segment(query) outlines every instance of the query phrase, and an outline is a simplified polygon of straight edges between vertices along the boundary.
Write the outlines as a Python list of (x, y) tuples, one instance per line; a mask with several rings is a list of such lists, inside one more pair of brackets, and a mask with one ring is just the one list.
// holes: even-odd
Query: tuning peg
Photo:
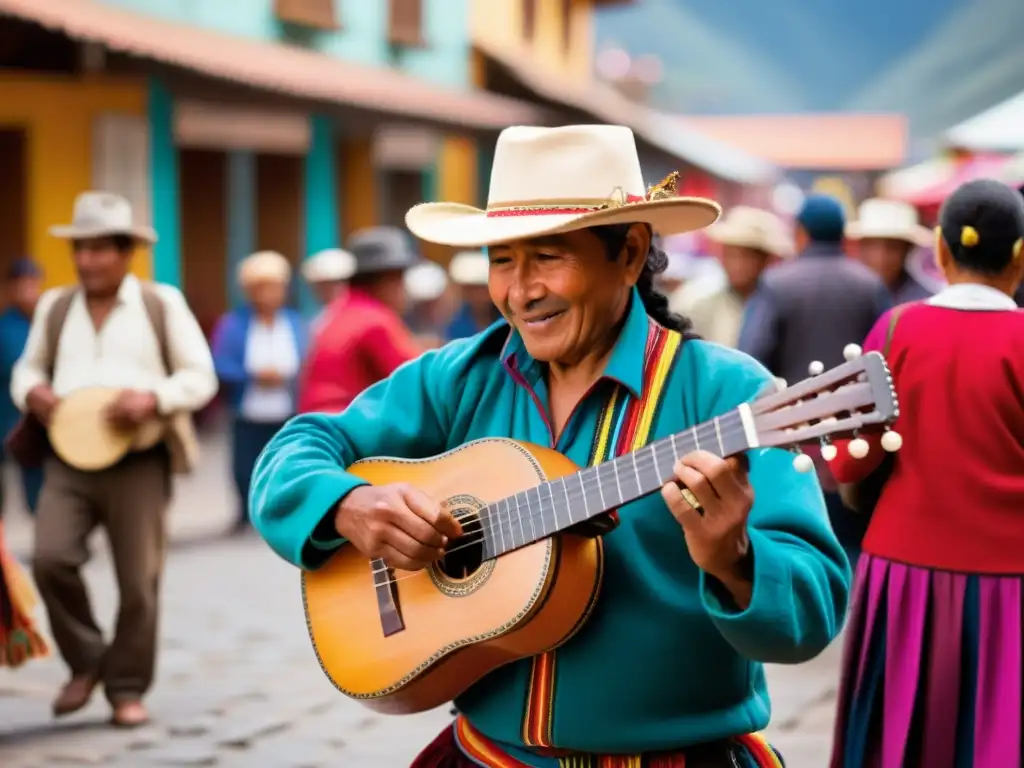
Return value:
[(851, 343), (844, 346), (843, 353), (844, 359), (848, 361), (852, 361), (863, 355), (862, 347), (857, 344)]
[(799, 453), (793, 458), (793, 466), (796, 471), (802, 473), (810, 472), (814, 467), (813, 460), (807, 454)]
[(774, 379), (777, 390), (781, 391), (787, 388), (788, 382), (783, 377), (777, 377)]
[(824, 372), (824, 364), (820, 361), (813, 361), (809, 364), (808, 369), (809, 375), (816, 376)]
[(839, 452), (836, 446), (830, 443), (827, 438), (822, 438), (821, 445), (821, 456), (826, 462), (830, 462), (834, 460)]
[(848, 446), (848, 451), (851, 456), (856, 459), (862, 459), (866, 457), (869, 451), (869, 445), (866, 440), (858, 437), (850, 442)]
[(881, 439), (881, 445), (884, 450), (891, 453), (899, 451), (902, 446), (902, 436), (897, 432), (887, 428)]

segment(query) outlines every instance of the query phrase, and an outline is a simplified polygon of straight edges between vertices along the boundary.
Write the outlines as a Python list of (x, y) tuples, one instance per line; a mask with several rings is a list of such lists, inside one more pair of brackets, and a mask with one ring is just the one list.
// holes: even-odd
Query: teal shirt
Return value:
[[(554, 737), (557, 747), (593, 753), (631, 753), (676, 748), (764, 729), (771, 711), (761, 662), (799, 663), (818, 655), (839, 632), (847, 605), (850, 575), (848, 562), (830, 527), (815, 473), (799, 474), (792, 466), (792, 454), (778, 449), (756, 449), (748, 454), (755, 501), (748, 524), (754, 555), (753, 596), (748, 608), (739, 612), (715, 597), (720, 593), (690, 559), (681, 529), (657, 493), (619, 509), (620, 526), (605, 536), (605, 571), (602, 592), (591, 616), (580, 632), (557, 652)], [(424, 354), (362, 394), (340, 415), (303, 414), (287, 424), (267, 447), (256, 465), (251, 494), (252, 522), (278, 554), (302, 568), (317, 569), (343, 541), (332, 534), (331, 513), (338, 501), (363, 482), (343, 470), (357, 459), (376, 456), (429, 457), (478, 438), (500, 436), (551, 446), (550, 431), (538, 404), (548, 402), (542, 365), (530, 359), (518, 335), (501, 321), (482, 333)], [(667, 384), (650, 440), (669, 436), (751, 401), (773, 382), (767, 371), (746, 355), (702, 340), (685, 341)], [(518, 749), (531, 666), (528, 660), (504, 666), (478, 682), (455, 703), (476, 728), (534, 766), (548, 764)], [(640, 394), (649, 321), (636, 293), (604, 376)], [(577, 409), (555, 447), (581, 466), (587, 464), (607, 391), (599, 387)], [(510, 375), (501, 361), (513, 355), (536, 397)]]

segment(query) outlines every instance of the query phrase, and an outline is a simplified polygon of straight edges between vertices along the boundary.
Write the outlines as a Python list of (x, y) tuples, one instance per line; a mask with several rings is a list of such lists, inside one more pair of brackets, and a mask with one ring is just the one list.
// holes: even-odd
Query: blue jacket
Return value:
[[(213, 337), (212, 350), (216, 373), (232, 410), (238, 412), (247, 387), (252, 380), (246, 366), (245, 358), (248, 334), (253, 315), (251, 308), (243, 307), (229, 312), (222, 317), (218, 324)], [(308, 328), (300, 313), (291, 307), (280, 310), (291, 326), (299, 360), (304, 360), (309, 344)], [(289, 384), (293, 394), (293, 404), (296, 400), (298, 380), (297, 376)]]
[[(583, 628), (556, 652), (552, 724), (554, 745), (583, 752), (628, 754), (674, 748), (763, 729), (770, 718), (762, 661), (798, 663), (819, 654), (839, 632), (847, 606), (850, 568), (829, 524), (821, 490), (814, 474), (798, 474), (787, 451), (770, 448), (750, 450), (750, 479), (757, 495), (748, 524), (753, 555), (753, 599), (744, 611), (720, 601), (711, 580), (691, 561), (681, 529), (657, 492), (619, 509), (620, 526), (604, 536), (604, 580), (600, 597)], [(421, 355), (360, 395), (343, 413), (298, 415), (275, 436), (257, 463), (250, 495), (253, 524), (280, 556), (305, 569), (319, 568), (344, 541), (333, 534), (332, 510), (349, 491), (366, 483), (343, 469), (354, 461), (374, 456), (428, 457), (482, 436), (503, 436), (553, 447), (581, 465), (588, 463), (608, 390), (599, 386), (582, 402), (554, 446), (545, 414), (538, 406), (548, 400), (543, 366), (530, 357), (520, 337), (500, 321), (482, 333)], [(767, 370), (746, 355), (705, 341), (686, 341), (668, 378), (650, 430), (654, 439), (680, 432), (753, 399), (773, 384)], [(504, 666), (475, 683), (456, 703), (472, 724), (530, 766), (551, 764), (523, 746), (522, 726), (531, 677), (530, 660)], [(649, 320), (637, 294), (605, 371), (605, 387), (620, 387), (639, 398), (644, 385)]]
[(20, 413), (10, 397), (11, 378), (13, 367), (23, 352), (28, 336), (32, 319), (15, 307), (10, 307), (0, 315), (0, 377), (3, 389), (0, 399), (0, 439), (1, 441), (20, 419)]

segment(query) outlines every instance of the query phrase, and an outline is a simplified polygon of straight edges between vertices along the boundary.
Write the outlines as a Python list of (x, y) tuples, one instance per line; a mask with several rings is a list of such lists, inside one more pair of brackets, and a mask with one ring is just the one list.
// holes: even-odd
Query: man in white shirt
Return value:
[[(16, 406), (48, 427), (57, 404), (77, 390), (96, 386), (121, 390), (105, 416), (115, 425), (129, 430), (163, 419), (175, 424), (154, 447), (131, 452), (113, 466), (93, 472), (76, 469), (52, 455), (46, 457), (37, 518), (33, 571), (48, 614), (55, 642), (72, 675), (53, 703), (54, 715), (61, 716), (85, 707), (97, 685), (102, 684), (113, 711), (113, 724), (128, 727), (142, 725), (150, 719), (141, 699), (151, 685), (156, 657), (158, 588), (164, 559), (165, 515), (170, 499), (171, 469), (187, 470), (188, 452), (174, 451), (185, 439), (180, 418), (202, 408), (216, 394), (217, 382), (207, 341), (181, 293), (172, 286), (142, 283), (128, 272), (137, 244), (156, 242), (155, 231), (133, 224), (129, 201), (109, 193), (85, 192), (76, 199), (72, 225), (52, 228), (51, 234), (71, 241), (79, 285), (47, 291), (38, 304), (24, 352), (12, 373), (11, 396)], [(89, 558), (86, 538), (98, 525), (107, 530), (120, 593), (120, 607), (114, 638), (107, 644), (93, 616), (80, 570)], [(60, 320), (52, 350), (54, 315)]]

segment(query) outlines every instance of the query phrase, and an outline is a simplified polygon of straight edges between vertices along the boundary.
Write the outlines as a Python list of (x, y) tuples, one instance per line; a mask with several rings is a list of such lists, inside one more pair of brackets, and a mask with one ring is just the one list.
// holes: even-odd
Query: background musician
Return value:
[[(684, 336), (688, 323), (669, 312), (667, 299), (653, 287), (667, 257), (651, 243), (653, 227), (668, 235), (702, 228), (714, 222), (720, 209), (710, 201), (677, 196), (673, 177), (645, 192), (632, 131), (619, 125), (506, 129), (497, 142), (487, 211), (447, 203), (418, 205), (406, 216), (409, 229), (421, 239), (460, 248), (489, 246), (489, 295), (508, 322), (415, 359), (361, 395), (340, 415), (307, 414), (292, 420), (272, 441), (256, 466), (252, 498), (254, 524), (277, 552), (301, 568), (316, 569), (343, 545), (400, 569), (418, 570), (441, 557), (446, 542), (462, 534), (459, 523), (420, 490), (403, 485), (370, 486), (343, 470), (354, 461), (374, 456), (427, 457), (482, 437), (503, 436), (553, 447), (580, 465), (596, 464), (725, 413), (772, 386), (771, 375), (751, 358), (727, 348)], [(780, 765), (770, 747), (756, 734), (769, 720), (762, 661), (801, 662), (818, 654), (838, 633), (847, 602), (850, 569), (828, 522), (820, 487), (813, 474), (798, 474), (785, 450), (751, 450), (745, 460), (724, 460), (702, 449), (679, 458), (674, 483), (621, 509), (605, 523), (603, 588), (591, 614), (573, 637), (555, 651), (501, 667), (456, 699), (460, 716), (415, 761), (416, 768), (437, 767), (650, 764), (704, 768)]]
[[(133, 452), (109, 468), (94, 472), (81, 471), (52, 456), (46, 460), (37, 516), (33, 570), (49, 619), (54, 640), (72, 675), (53, 703), (54, 715), (66, 715), (86, 706), (97, 684), (103, 684), (117, 726), (139, 726), (149, 719), (141, 700), (152, 682), (156, 655), (158, 591), (164, 556), (165, 518), (171, 487), (169, 450), (162, 443), (153, 449)], [(199, 410), (210, 401), (218, 389), (212, 360), (204, 335), (180, 292), (171, 286), (143, 283), (128, 273), (137, 245), (156, 241), (154, 230), (134, 223), (129, 201), (109, 193), (85, 192), (76, 199), (72, 224), (53, 228), (51, 234), (71, 241), (78, 285), (45, 292), (35, 313), (26, 347), (13, 372), (11, 394), (15, 404), (47, 425), (61, 399), (80, 389), (99, 386), (122, 390), (106, 416), (121, 427), (137, 427), (160, 417)], [(114, 639), (107, 643), (94, 619), (80, 570), (89, 558), (87, 536), (99, 525), (108, 535), (121, 598)], [(147, 292), (161, 302), (169, 371), (165, 369), (160, 341), (147, 307)], [(53, 312), (62, 312), (55, 350), (48, 349), (47, 323)]]

